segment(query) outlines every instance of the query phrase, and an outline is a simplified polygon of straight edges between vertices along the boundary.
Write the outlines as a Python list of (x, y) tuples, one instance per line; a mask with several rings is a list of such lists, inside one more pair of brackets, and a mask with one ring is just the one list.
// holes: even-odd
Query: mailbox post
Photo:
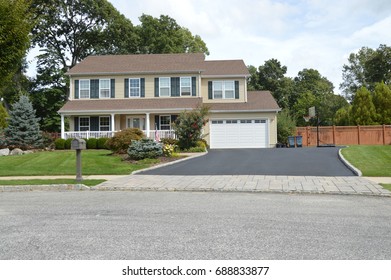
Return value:
[(81, 154), (81, 150), (85, 150), (86, 148), (86, 144), (85, 140), (78, 138), (74, 139), (73, 139), (71, 143), (71, 148), (72, 150), (76, 150), (76, 181), (79, 182), (79, 183), (83, 181), (82, 174)]

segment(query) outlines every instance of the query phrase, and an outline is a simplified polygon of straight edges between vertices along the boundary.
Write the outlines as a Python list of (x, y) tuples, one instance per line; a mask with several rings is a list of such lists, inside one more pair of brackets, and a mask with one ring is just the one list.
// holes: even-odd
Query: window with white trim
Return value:
[(234, 81), (213, 81), (213, 99), (234, 99), (235, 97), (235, 88)]
[(180, 90), (181, 96), (190, 96), (191, 94), (191, 85), (192, 87), (191, 81), (191, 77), (181, 77), (180, 80)]
[(160, 130), (170, 130), (171, 128), (171, 116), (169, 115), (161, 115), (160, 118)]
[(80, 80), (79, 83), (79, 98), (82, 99), (86, 99), (90, 98), (90, 80)]
[(90, 130), (90, 118), (88, 117), (79, 117), (79, 131), (86, 131)]
[(127, 127), (130, 128), (138, 128), (142, 130), (145, 130), (145, 118), (137, 117), (127, 117)]
[(140, 86), (140, 78), (130, 78), (129, 81), (129, 97), (140, 97), (140, 91), (141, 93)]
[(170, 78), (164, 77), (160, 77), (159, 80), (159, 96), (162, 97), (169, 97), (170, 95)]
[(102, 98), (110, 98), (110, 79), (100, 79), (99, 82), (99, 97)]
[(102, 131), (110, 131), (110, 117), (106, 116), (100, 116), (99, 119), (99, 130)]

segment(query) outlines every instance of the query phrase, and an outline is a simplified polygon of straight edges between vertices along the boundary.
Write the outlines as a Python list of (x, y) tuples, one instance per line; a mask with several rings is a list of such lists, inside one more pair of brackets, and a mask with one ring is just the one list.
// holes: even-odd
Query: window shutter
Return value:
[(208, 81), (208, 99), (213, 99), (213, 86), (212, 81)]
[(239, 81), (235, 81), (235, 99), (239, 99)]
[(74, 117), (74, 129), (75, 131), (79, 131), (79, 117)]
[(192, 96), (196, 96), (197, 95), (196, 88), (196, 77), (192, 77)]
[(110, 87), (111, 85), (111, 91), (110, 89), (111, 93), (111, 98), (115, 98), (115, 79), (111, 79), (110, 81), (111, 83)]
[(155, 128), (153, 129), (158, 130), (160, 129), (159, 116), (160, 115), (155, 115)]
[(129, 79), (125, 78), (127, 79), (124, 79), (124, 97), (127, 98), (129, 97)]
[(171, 80), (171, 97), (180, 96), (180, 78), (178, 77), (172, 77)]
[(99, 79), (93, 79), (91, 80), (90, 81), (90, 98), (99, 98)]
[(74, 83), (74, 97), (75, 99), (79, 99), (79, 80), (75, 80)]
[(155, 78), (155, 90), (154, 95), (155, 97), (159, 97), (159, 78)]
[(90, 131), (99, 131), (99, 117), (90, 117)]
[(145, 78), (141, 78), (140, 81), (140, 97), (145, 97)]
[(178, 117), (178, 115), (171, 115), (171, 124), (175, 123), (175, 122)]

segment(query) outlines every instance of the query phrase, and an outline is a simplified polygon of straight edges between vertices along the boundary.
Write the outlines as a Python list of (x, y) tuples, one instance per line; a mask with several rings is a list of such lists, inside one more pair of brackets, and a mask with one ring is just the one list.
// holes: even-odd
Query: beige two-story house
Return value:
[[(89, 56), (66, 73), (70, 79), (70, 93), (69, 100), (59, 111), (61, 118), (61, 137), (65, 139), (72, 137), (92, 138), (111, 137), (117, 131), (127, 128), (138, 128), (144, 131), (145, 135), (152, 138), (157, 134), (160, 138), (175, 137), (172, 125), (181, 111), (194, 109), (201, 104), (207, 104), (210, 108), (209, 121), (204, 129), (205, 137), (211, 148), (256, 148), (275, 147), (277, 140), (277, 114), (280, 109), (270, 93), (266, 91), (247, 91), (247, 80), (249, 73), (246, 66), (242, 60), (205, 60), (204, 54), (149, 54), (147, 55), (121, 55)], [(64, 118), (69, 118), (70, 130), (65, 132)]]

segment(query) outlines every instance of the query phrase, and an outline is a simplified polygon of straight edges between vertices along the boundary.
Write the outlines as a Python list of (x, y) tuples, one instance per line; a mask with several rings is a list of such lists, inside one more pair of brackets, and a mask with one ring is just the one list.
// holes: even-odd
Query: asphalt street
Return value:
[(156, 192), (74, 192), (36, 192), (0, 193), (0, 259), (268, 259), (391, 259), (391, 204), (390, 198), (341, 195), (297, 195), (264, 193)]
[(328, 147), (326, 148), (292, 148), (270, 149), (212, 149), (204, 156), (177, 163), (173, 165), (138, 173), (145, 175), (278, 175), (301, 176), (355, 176), (339, 159), (338, 156), (339, 147)]

